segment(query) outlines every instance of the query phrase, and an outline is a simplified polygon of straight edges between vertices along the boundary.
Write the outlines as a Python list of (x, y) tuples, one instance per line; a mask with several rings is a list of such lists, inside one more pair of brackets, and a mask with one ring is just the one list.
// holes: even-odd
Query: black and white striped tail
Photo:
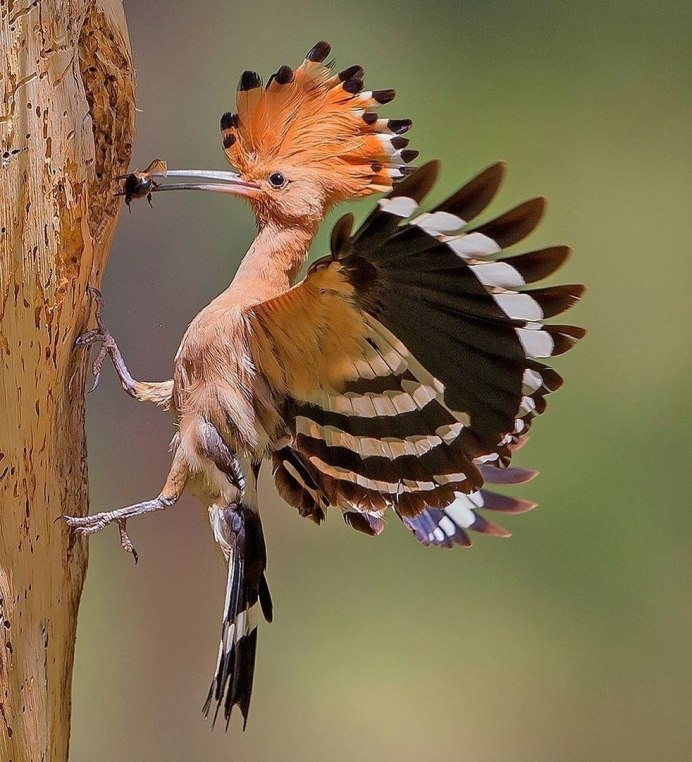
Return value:
[(230, 722), (233, 707), (237, 705), (243, 718), (243, 730), (247, 722), (253, 683), (257, 640), (258, 604), (267, 622), (272, 620), (272, 602), (265, 576), (266, 562), (266, 551), (260, 516), (255, 512), (242, 504), (223, 507), (213, 506), (209, 511), (216, 539), (228, 560), (228, 574), (224, 613), (216, 672), (203, 708), (204, 715), (208, 716), (214, 703), (213, 725), (222, 707), (227, 729)]

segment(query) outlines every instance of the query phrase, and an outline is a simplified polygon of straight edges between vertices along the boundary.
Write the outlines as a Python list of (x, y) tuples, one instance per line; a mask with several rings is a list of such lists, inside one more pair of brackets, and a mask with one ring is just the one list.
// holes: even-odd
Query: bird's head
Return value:
[[(201, 173), (185, 172), (189, 176), (226, 180), (224, 185), (185, 186), (225, 192), (247, 198), (261, 226), (273, 223), (290, 226), (318, 223), (333, 204), (379, 192), (386, 192), (410, 170), (407, 165), (418, 153), (407, 148), (408, 140), (402, 136), (411, 126), (411, 120), (380, 118), (375, 110), (395, 97), (392, 90), (364, 91), (364, 70), (356, 65), (335, 74), (326, 60), (332, 50), (327, 42), (318, 42), (308, 53), (297, 69), (282, 65), (265, 86), (256, 72), (245, 71), (239, 81), (235, 111), (224, 114), (221, 119), (221, 130), (225, 155), (237, 173), (211, 172)], [(168, 175), (183, 175), (182, 170)]]
[(309, 52), (297, 70), (282, 65), (264, 87), (260, 75), (249, 71), (243, 73), (238, 86), (236, 112), (224, 114), (221, 120), (223, 145), (229, 163), (237, 169), (241, 178), (255, 184), (258, 189), (247, 194), (259, 221), (276, 220), (283, 224), (295, 224), (304, 221), (319, 221), (330, 207), (339, 202), (391, 189), (394, 182), (406, 174), (406, 166), (417, 154), (407, 149), (408, 140), (401, 136), (411, 125), (409, 120), (379, 119), (375, 109), (393, 99), (393, 90), (364, 91), (364, 70), (358, 65), (334, 74), (327, 60), (331, 49), (327, 42), (319, 42)]

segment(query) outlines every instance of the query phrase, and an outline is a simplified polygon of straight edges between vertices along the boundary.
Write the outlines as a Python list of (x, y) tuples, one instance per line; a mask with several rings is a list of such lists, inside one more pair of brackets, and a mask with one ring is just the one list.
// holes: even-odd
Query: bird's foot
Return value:
[(95, 315), (97, 328), (86, 331), (76, 339), (75, 345), (88, 347), (94, 344), (100, 343), (100, 349), (92, 365), (92, 371), (94, 382), (90, 392), (94, 391), (98, 385), (102, 368), (106, 355), (110, 356), (123, 388), (132, 396), (136, 396), (136, 383), (129, 372), (125, 364), (116, 342), (106, 326), (103, 315), (104, 309), (103, 297), (100, 291), (93, 287), (89, 287), (88, 291), (96, 303)]
[(136, 563), (138, 559), (138, 555), (126, 531), (126, 523), (129, 518), (145, 513), (164, 509), (176, 502), (176, 498), (159, 496), (155, 499), (136, 504), (112, 511), (85, 516), (70, 516), (64, 515), (60, 517), (68, 526), (73, 535), (89, 536), (101, 530), (110, 524), (116, 523), (119, 527), (121, 546), (133, 556)]
[(138, 560), (138, 555), (126, 531), (126, 519), (114, 519), (106, 512), (83, 517), (63, 516), (59, 517), (65, 521), (73, 535), (88, 536), (97, 532), (104, 528), (113, 522), (117, 523), (119, 529), (121, 545), (123, 549), (132, 554), (136, 564)]

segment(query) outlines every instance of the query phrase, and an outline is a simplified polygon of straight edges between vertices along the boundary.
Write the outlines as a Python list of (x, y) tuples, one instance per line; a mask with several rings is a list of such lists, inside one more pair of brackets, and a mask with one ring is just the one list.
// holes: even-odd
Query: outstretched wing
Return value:
[(493, 165), (432, 211), (420, 213), (418, 205), (434, 183), (439, 167), (435, 161), (417, 170), (384, 199), (353, 236), (351, 215), (341, 219), (332, 232), (332, 255), (313, 263), (305, 280), (286, 293), (257, 307), (253, 325), (253, 356), (280, 402), (293, 440), (274, 455), (275, 477), (283, 497), (303, 513), (319, 521), (328, 505), (341, 507), (348, 522), (365, 531), (380, 532), (382, 512), (392, 506), (421, 541), (466, 544), (464, 528), (501, 531), (474, 513), (480, 505), (507, 511), (526, 509), (530, 504), (481, 492), (484, 481), (523, 481), (534, 473), (508, 468), (512, 453), (530, 427), (534, 417), (545, 409), (545, 395), (561, 386), (561, 378), (540, 360), (567, 351), (585, 332), (577, 327), (542, 323), (572, 306), (583, 293), (581, 285), (522, 290), (524, 286), (550, 275), (563, 264), (570, 251), (563, 246), (507, 257), (502, 252), (534, 230), (544, 211), (544, 199), (533, 199), (478, 227), (468, 225), (493, 199), (503, 176), (504, 164)]

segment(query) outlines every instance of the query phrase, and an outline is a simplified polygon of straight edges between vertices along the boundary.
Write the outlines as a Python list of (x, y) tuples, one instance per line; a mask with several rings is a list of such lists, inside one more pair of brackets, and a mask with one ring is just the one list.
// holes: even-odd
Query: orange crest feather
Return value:
[(332, 74), (329, 64), (324, 63), (331, 49), (327, 42), (318, 42), (296, 70), (284, 65), (271, 77), (265, 89), (259, 74), (245, 71), (238, 86), (237, 113), (226, 113), (221, 120), (223, 144), (229, 162), (242, 174), (253, 178), (286, 164), (322, 171), (331, 187), (334, 201), (388, 191), (411, 170), (406, 165), (417, 156), (417, 152), (406, 149), (409, 140), (400, 136), (410, 128), (411, 120), (379, 119), (374, 110), (393, 99), (394, 90), (363, 91), (364, 70), (359, 66), (353, 66), (337, 74)]

